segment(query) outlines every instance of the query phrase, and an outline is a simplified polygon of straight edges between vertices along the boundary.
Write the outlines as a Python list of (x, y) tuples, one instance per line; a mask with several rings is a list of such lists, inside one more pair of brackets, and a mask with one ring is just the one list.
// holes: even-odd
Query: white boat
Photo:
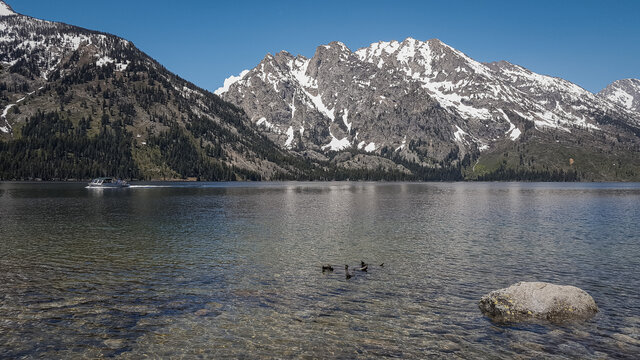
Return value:
[(122, 188), (130, 186), (126, 181), (109, 177), (100, 177), (92, 180), (88, 185), (88, 187), (103, 188)]

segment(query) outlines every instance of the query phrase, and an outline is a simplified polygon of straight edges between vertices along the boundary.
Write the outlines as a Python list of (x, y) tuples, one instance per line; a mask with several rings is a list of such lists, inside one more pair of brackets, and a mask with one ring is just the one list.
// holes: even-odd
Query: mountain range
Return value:
[[(584, 177), (594, 179), (607, 178), (611, 171), (605, 164), (610, 158), (623, 167), (637, 167), (637, 162), (627, 155), (638, 151), (640, 115), (636, 108), (639, 95), (637, 80), (622, 80), (611, 85), (600, 94), (594, 94), (566, 80), (538, 74), (509, 62), (480, 63), (436, 39), (424, 41), (408, 38), (403, 41), (379, 42), (353, 52), (339, 41), (318, 47), (313, 57), (293, 56), (285, 51), (267, 56), (255, 67), (227, 80), (215, 94), (243, 108), (254, 124), (280, 146), (319, 159), (330, 157), (349, 167), (380, 165), (379, 157), (398, 159), (425, 167), (466, 167), (466, 177), (478, 178), (497, 172), (522, 171), (580, 171)], [(334, 152), (351, 154), (333, 156)]]
[(102, 175), (144, 179), (258, 180), (298, 179), (439, 180), (640, 180), (640, 80), (632, 79), (618, 80), (596, 95), (564, 79), (541, 75), (507, 61), (481, 63), (436, 39), (381, 42), (353, 51), (339, 41), (319, 46), (312, 58), (282, 52), (267, 56), (254, 68), (226, 80), (213, 94), (175, 75), (127, 41), (116, 36), (17, 14), (0, 0), (0, 171), (0, 179), (80, 179)]

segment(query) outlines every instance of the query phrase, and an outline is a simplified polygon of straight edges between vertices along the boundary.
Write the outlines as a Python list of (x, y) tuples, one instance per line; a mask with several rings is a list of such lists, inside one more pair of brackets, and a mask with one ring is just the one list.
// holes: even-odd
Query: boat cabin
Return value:
[(91, 184), (94, 185), (99, 185), (115, 183), (116, 182), (112, 179), (114, 178), (106, 177), (99, 177), (101, 178), (96, 178), (92, 180)]

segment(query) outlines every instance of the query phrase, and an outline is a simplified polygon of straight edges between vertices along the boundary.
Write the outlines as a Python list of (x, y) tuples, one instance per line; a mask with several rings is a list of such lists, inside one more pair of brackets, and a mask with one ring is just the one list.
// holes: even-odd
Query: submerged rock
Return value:
[(124, 340), (122, 339), (108, 339), (103, 341), (104, 344), (111, 349), (115, 349), (114, 350), (124, 347)]
[(205, 316), (209, 314), (210, 312), (210, 310), (203, 308), (198, 310), (194, 313), (197, 316)]
[(584, 319), (593, 316), (598, 310), (596, 303), (588, 293), (574, 286), (564, 286), (541, 282), (520, 282), (507, 288), (494, 291), (482, 297), (479, 303), (480, 310), (488, 316), (499, 321), (521, 321), (541, 319), (556, 321), (575, 319)]

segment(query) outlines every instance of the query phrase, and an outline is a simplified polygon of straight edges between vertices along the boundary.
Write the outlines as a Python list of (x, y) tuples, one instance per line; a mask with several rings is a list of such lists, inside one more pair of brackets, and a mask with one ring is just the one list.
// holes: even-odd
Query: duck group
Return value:
[[(355, 268), (356, 271), (365, 272), (369, 271), (369, 264), (368, 264), (363, 261), (361, 261), (360, 266)], [(349, 265), (345, 264), (344, 266), (345, 272), (345, 278), (348, 279), (352, 278), (355, 274), (355, 272), (349, 269)], [(325, 264), (321, 266), (321, 268), (323, 273), (328, 272), (333, 272), (334, 270), (333, 266), (330, 264)], [(379, 267), (384, 267), (384, 263), (380, 263)]]

